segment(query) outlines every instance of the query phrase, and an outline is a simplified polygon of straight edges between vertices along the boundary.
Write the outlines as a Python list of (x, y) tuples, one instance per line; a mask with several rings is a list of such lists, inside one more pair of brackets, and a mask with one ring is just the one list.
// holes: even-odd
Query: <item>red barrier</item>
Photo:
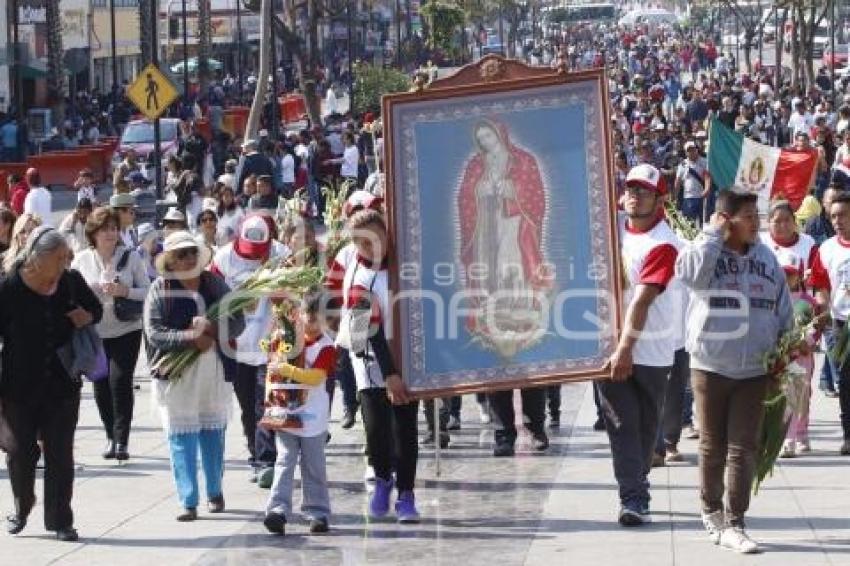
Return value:
[(89, 166), (92, 171), (94, 183), (103, 183), (106, 179), (107, 173), (111, 168), (111, 158), (112, 152), (111, 147), (107, 144), (96, 144), (80, 146), (78, 149), (90, 154), (90, 161), (91, 165)]
[(250, 111), (249, 107), (230, 107), (225, 109), (222, 121), (222, 129), (230, 134), (233, 138), (240, 138), (244, 136), (245, 129)]
[(290, 94), (278, 99), (281, 117), (284, 123), (290, 123), (304, 120), (307, 113), (305, 97), (301, 94)]
[(96, 153), (79, 150), (65, 150), (45, 153), (28, 157), (27, 162), (29, 166), (38, 168), (40, 173), (42, 182), (46, 185), (62, 185), (72, 189), (80, 170), (84, 168), (93, 168), (94, 161), (100, 158)]

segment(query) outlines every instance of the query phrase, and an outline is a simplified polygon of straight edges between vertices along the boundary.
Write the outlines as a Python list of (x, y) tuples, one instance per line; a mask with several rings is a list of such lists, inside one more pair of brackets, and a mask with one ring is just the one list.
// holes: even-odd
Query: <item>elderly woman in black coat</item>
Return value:
[(79, 413), (81, 378), (74, 369), (66, 369), (59, 352), (68, 349), (75, 330), (100, 321), (103, 307), (79, 273), (67, 269), (70, 251), (63, 235), (50, 227), (38, 227), (30, 235), (13, 268), (0, 283), (0, 338), (3, 342), (0, 382), (0, 445), (5, 451), (16, 511), (7, 517), (7, 531), (14, 535), (23, 530), (36, 499), (34, 491), (36, 466), (42, 449), (45, 461), (44, 484), (44, 522), (47, 530), (54, 531), (58, 540), (73, 541), (79, 537), (73, 526), (71, 503), (74, 474), (73, 441)]

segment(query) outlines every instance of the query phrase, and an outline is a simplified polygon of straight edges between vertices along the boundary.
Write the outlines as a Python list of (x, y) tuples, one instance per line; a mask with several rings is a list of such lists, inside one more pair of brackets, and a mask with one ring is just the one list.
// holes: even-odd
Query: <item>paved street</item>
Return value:
[[(478, 425), (477, 408), (471, 397), (464, 398), (464, 426), (442, 458), (442, 477), (436, 478), (433, 450), (422, 451), (417, 492), (423, 524), (402, 527), (389, 520), (369, 524), (364, 516), (366, 497), (363, 481), (362, 430), (360, 423), (350, 431), (341, 431), (335, 421), (342, 412), (337, 398), (327, 455), (333, 512), (331, 534), (310, 537), (305, 524), (290, 524), (285, 539), (268, 536), (260, 521), (268, 492), (249, 482), (246, 455), (237, 419), (228, 428), (225, 485), (227, 512), (213, 517), (201, 509), (201, 519), (192, 524), (174, 522), (178, 510), (165, 440), (150, 407), (149, 384), (143, 380), (137, 398), (131, 446), (132, 460), (124, 466), (104, 462), (99, 455), (104, 439), (89, 385), (85, 389), (76, 446), (79, 469), (73, 497), (80, 543), (57, 543), (43, 530), (41, 507), (37, 506), (24, 533), (14, 538), (0, 534), (0, 565), (75, 564), (85, 565), (218, 564), (353, 565), (365, 564), (456, 565), (650, 564), (655, 565), (850, 565), (850, 490), (845, 489), (848, 461), (838, 457), (837, 400), (815, 395), (812, 428), (814, 454), (785, 462), (753, 502), (748, 527), (767, 552), (746, 558), (712, 546), (705, 538), (699, 524), (695, 459), (696, 441), (683, 439), (681, 447), (689, 462), (652, 471), (654, 524), (635, 530), (624, 530), (614, 523), (617, 502), (607, 438), (591, 429), (595, 410), (588, 384), (565, 385), (561, 431), (553, 435), (553, 448), (545, 455), (531, 454), (529, 438), (521, 434), (516, 459), (498, 460), (491, 458), (492, 428)], [(4, 513), (12, 507), (5, 468), (0, 468), (0, 507)]]

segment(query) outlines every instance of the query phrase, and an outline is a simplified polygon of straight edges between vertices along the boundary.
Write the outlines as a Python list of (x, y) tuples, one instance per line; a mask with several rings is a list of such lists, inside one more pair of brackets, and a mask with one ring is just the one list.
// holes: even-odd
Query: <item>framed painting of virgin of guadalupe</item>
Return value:
[(558, 383), (607, 376), (606, 362), (615, 349), (620, 325), (621, 271), (617, 237), (609, 130), (607, 82), (603, 69), (572, 73), (536, 67), (490, 55), (446, 78), (383, 99), (392, 322), (387, 332), (399, 372), (412, 392), (421, 398)]

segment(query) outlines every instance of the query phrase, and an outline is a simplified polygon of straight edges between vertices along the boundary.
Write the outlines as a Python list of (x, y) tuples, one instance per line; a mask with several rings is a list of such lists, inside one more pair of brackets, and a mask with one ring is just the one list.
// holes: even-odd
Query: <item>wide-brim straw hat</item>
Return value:
[(190, 232), (181, 230), (168, 235), (165, 240), (163, 246), (163, 253), (159, 254), (156, 259), (156, 263), (157, 271), (167, 278), (176, 278), (178, 272), (173, 272), (167, 268), (165, 262), (170, 253), (181, 249), (194, 248), (198, 248), (198, 261), (194, 270), (189, 273), (180, 273), (179, 275), (187, 277), (195, 277), (209, 265), (212, 260), (212, 250), (208, 245), (195, 238)]

